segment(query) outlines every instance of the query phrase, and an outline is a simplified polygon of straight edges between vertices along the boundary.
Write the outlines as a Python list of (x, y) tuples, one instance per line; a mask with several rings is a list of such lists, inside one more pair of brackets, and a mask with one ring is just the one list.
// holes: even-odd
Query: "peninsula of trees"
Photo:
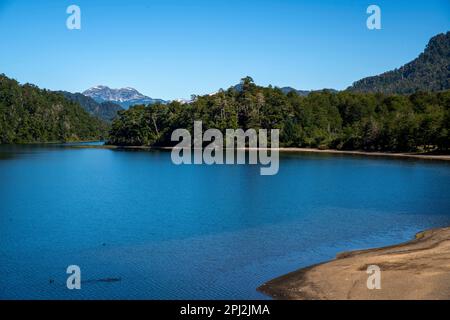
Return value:
[(204, 130), (211, 128), (221, 129), (280, 129), (280, 147), (302, 147), (329, 148), (341, 150), (390, 151), (404, 152), (421, 151), (449, 152), (450, 146), (450, 32), (433, 37), (422, 54), (415, 60), (398, 69), (376, 76), (357, 81), (352, 87), (340, 92), (334, 90), (302, 91), (291, 88), (263, 87), (256, 85), (251, 77), (243, 78), (240, 84), (212, 95), (198, 96), (189, 103), (174, 102), (135, 106), (126, 111), (112, 102), (99, 103), (83, 95), (64, 92), (58, 93), (40, 89), (30, 84), (21, 85), (16, 81), (0, 75), (0, 144), (91, 140), (108, 139), (110, 144), (122, 146), (172, 146), (171, 133), (176, 129), (192, 129), (194, 121), (202, 121)]
[(172, 131), (178, 128), (191, 130), (194, 120), (203, 121), (204, 129), (215, 128), (223, 130), (227, 128), (280, 129), (280, 145), (284, 147), (303, 147), (330, 148), (343, 150), (390, 151), (448, 151), (450, 142), (450, 32), (433, 37), (422, 54), (415, 60), (396, 70), (377, 76), (360, 80), (347, 90), (340, 92), (328, 90), (306, 92), (288, 88), (261, 87), (256, 85), (250, 77), (243, 78), (239, 85), (220, 91), (216, 94), (197, 97), (189, 105), (172, 102), (166, 105), (136, 106), (127, 111), (122, 111), (112, 124), (109, 142), (115, 145), (160, 146), (169, 146), (173, 144), (170, 139)]
[(113, 121), (109, 139), (110, 144), (126, 146), (172, 146), (171, 134), (175, 129), (182, 128), (192, 131), (193, 121), (202, 120), (204, 129), (216, 128), (224, 132), (226, 128), (235, 129), (280, 129), (280, 145), (284, 147), (310, 147), (349, 150), (386, 151), (448, 150), (450, 146), (450, 90), (434, 93), (420, 92), (410, 95), (387, 95), (383, 94), (343, 92), (336, 93), (328, 91), (315, 92), (303, 97), (294, 92), (284, 94), (279, 88), (261, 87), (254, 84), (252, 78), (248, 77), (242, 80), (242, 90), (231, 88), (213, 95), (197, 97), (191, 104), (183, 104), (172, 102), (166, 105), (136, 106), (126, 111), (120, 111), (118, 117)]

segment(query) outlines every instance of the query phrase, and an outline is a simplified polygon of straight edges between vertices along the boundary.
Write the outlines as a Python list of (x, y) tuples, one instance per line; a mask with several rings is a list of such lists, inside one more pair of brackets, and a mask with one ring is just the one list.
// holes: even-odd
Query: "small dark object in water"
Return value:
[(53, 279), (49, 279), (49, 283), (52, 284), (54, 283), (54, 280)]
[(123, 279), (119, 278), (103, 278), (105, 279), (100, 279), (90, 280), (82, 281), (82, 283), (90, 283), (107, 282), (105, 283), (119, 282)]
[(103, 279), (99, 279), (98, 282), (117, 282), (121, 281), (121, 278), (107, 278)]

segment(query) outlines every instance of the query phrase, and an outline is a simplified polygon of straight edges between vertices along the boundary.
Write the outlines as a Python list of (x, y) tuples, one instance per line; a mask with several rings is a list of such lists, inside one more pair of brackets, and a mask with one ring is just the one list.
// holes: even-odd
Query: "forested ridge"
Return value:
[(72, 93), (65, 91), (57, 91), (56, 93), (63, 94), (65, 98), (71, 101), (78, 103), (82, 107), (90, 114), (106, 122), (110, 123), (116, 116), (118, 111), (123, 110), (123, 108), (119, 105), (110, 101), (106, 101), (100, 103), (91, 98), (80, 93)]
[(446, 32), (435, 36), (430, 40), (424, 51), (414, 60), (395, 70), (384, 73), (380, 75), (362, 79), (354, 83), (348, 90), (359, 92), (372, 92), (404, 94), (410, 94), (420, 90), (436, 92), (450, 89), (450, 32)]
[(4, 144), (77, 141), (95, 140), (105, 138), (108, 128), (106, 124), (100, 120), (88, 114), (79, 104), (67, 100), (62, 94), (58, 94), (47, 90), (43, 90), (31, 84), (20, 85), (17, 81), (10, 79), (2, 74), (0, 77), (0, 143)]
[(233, 87), (225, 91), (221, 90), (216, 94), (197, 97), (191, 104), (183, 104), (172, 102), (166, 105), (136, 106), (126, 111), (120, 111), (118, 117), (113, 121), (109, 143), (116, 145), (155, 146), (170, 146), (176, 144), (170, 140), (174, 129), (183, 128), (193, 131), (194, 120), (203, 120), (203, 129), (216, 128), (223, 131), (228, 128), (280, 129), (280, 145), (284, 147), (302, 147), (331, 148), (343, 150), (392, 151), (428, 151), (435, 150), (448, 151), (450, 143), (450, 91), (438, 92), (418, 92), (411, 95), (389, 95), (378, 93), (333, 92), (329, 91), (312, 92), (307, 96), (301, 96), (294, 92), (286, 94), (279, 88), (257, 86), (249, 76), (241, 80), (240, 91)]
[[(202, 119), (204, 131), (209, 128), (226, 129), (280, 129), (280, 145), (284, 147), (303, 147), (330, 148), (342, 150), (391, 151), (449, 151), (450, 137), (450, 32), (433, 37), (423, 53), (415, 60), (396, 70), (358, 81), (346, 91), (338, 92), (333, 90), (303, 91), (287, 87), (283, 88), (257, 86), (251, 77), (243, 78), (240, 84), (212, 95), (198, 96), (192, 101), (186, 104), (174, 101), (166, 104), (159, 103), (147, 106), (139, 105), (122, 112), (117, 105), (110, 103), (100, 104), (85, 96), (66, 92), (56, 93), (41, 89), (31, 84), (22, 85), (0, 74), (0, 143), (18, 143), (93, 140), (105, 138), (109, 127), (109, 143), (114, 145), (153, 146), (170, 146), (175, 144), (170, 138), (174, 129), (185, 128), (192, 131), (194, 121)], [(116, 117), (112, 124), (108, 124), (91, 115), (110, 121)]]
[(280, 144), (285, 147), (304, 147), (331, 148), (343, 150), (392, 151), (448, 151), (449, 147), (450, 116), (449, 112), (450, 98), (450, 31), (433, 37), (423, 52), (418, 58), (398, 69), (373, 77), (366, 78), (356, 82), (353, 86), (342, 92), (327, 90), (307, 92), (288, 88), (258, 87), (250, 77), (243, 79), (240, 84), (210, 96), (197, 97), (194, 101), (186, 105), (173, 102), (167, 105), (155, 105), (151, 107), (137, 106), (125, 112), (120, 112), (118, 117), (113, 123), (110, 133), (110, 143), (118, 145), (174, 145), (170, 140), (171, 132), (178, 128), (192, 129), (194, 120), (203, 120), (204, 129), (217, 128), (223, 131), (227, 128), (280, 129)]

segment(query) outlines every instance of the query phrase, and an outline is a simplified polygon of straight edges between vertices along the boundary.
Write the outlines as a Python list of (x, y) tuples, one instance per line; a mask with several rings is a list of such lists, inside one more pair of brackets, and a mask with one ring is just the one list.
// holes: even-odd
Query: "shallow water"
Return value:
[[(255, 289), (267, 280), (308, 265), (331, 259), (340, 251), (386, 245), (411, 239), (416, 232), (430, 228), (450, 225), (450, 165), (444, 162), (370, 158), (356, 156), (311, 154), (290, 154), (282, 156), (279, 174), (275, 176), (259, 176), (259, 166), (173, 166), (168, 152), (124, 151), (101, 149), (84, 149), (56, 146), (0, 146), (0, 299), (120, 299), (244, 299), (267, 298)], [(70, 265), (80, 265), (83, 281), (81, 291), (71, 291), (66, 288), (66, 268)], [(96, 282), (106, 278), (121, 278), (119, 282)]]

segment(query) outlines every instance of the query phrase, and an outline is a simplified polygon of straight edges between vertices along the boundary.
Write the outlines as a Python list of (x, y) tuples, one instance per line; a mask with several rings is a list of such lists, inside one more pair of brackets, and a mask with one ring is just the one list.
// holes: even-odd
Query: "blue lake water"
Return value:
[[(296, 269), (333, 258), (341, 251), (387, 245), (409, 240), (420, 230), (450, 225), (450, 165), (442, 162), (372, 158), (339, 155), (299, 154), (282, 155), (279, 174), (275, 176), (259, 176), (259, 166), (173, 166), (168, 152), (127, 151), (49, 146), (0, 146), (0, 299), (251, 299), (268, 298), (256, 291), (257, 287), (266, 281)], [(80, 265), (83, 281), (81, 291), (71, 291), (66, 288), (66, 268), (70, 265)], [(119, 282), (95, 282), (106, 278), (121, 278)]]

